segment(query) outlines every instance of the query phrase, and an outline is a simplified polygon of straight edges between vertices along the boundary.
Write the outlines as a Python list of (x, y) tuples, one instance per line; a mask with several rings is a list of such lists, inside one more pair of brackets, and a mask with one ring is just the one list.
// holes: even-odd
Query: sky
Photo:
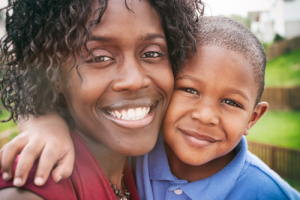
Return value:
[[(250, 11), (266, 10), (275, 0), (201, 0), (207, 5), (206, 8), (206, 14), (211, 15), (223, 15), (228, 16), (232, 14), (235, 14), (243, 16), (247, 16), (247, 12)], [(7, 4), (7, 0), (0, 0), (0, 8), (4, 8)]]
[(7, 6), (8, 2), (7, 0), (0, 0), (0, 8), (2, 8), (6, 6)]
[(216, 16), (217, 15), (223, 15), (228, 16), (234, 14), (240, 15), (244, 17), (246, 17), (248, 12), (251, 11), (259, 11), (268, 9), (275, 1), (276, 0), (202, 0), (206, 5), (206, 9), (205, 14)]

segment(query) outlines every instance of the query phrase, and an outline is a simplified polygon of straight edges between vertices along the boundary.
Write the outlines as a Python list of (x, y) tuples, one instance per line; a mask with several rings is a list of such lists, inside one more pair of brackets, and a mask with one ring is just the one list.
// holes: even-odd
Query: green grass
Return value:
[(266, 77), (265, 75), (266, 86), (291, 86), (300, 85), (300, 49), (287, 54), (283, 55), (270, 61), (268, 61), (266, 69)]
[(247, 140), (276, 145), (284, 147), (291, 148), (300, 149), (300, 111), (274, 111), (270, 110), (250, 129), (250, 133), (247, 137)]
[(300, 181), (293, 180), (289, 179), (283, 179), (287, 182), (295, 189), (299, 192), (300, 192)]
[[(15, 128), (17, 126), (12, 120), (8, 122), (0, 122), (0, 133), (6, 130), (13, 128)], [(10, 116), (8, 112), (5, 110), (0, 110), (0, 120), (6, 119)]]

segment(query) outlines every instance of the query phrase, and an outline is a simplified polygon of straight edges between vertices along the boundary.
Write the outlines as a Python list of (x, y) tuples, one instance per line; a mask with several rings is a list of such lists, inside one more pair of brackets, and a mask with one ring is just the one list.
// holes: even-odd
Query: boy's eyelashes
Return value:
[[(230, 99), (225, 99), (221, 101), (221, 102), (234, 107), (243, 108), (243, 106), (235, 101)], [(193, 94), (200, 96), (199, 92), (197, 90), (190, 88), (181, 88), (179, 89), (188, 93)]]
[(151, 58), (162, 57), (166, 55), (162, 52), (158, 51), (149, 51), (145, 53), (140, 57), (145, 58)]
[(195, 95), (199, 95), (198, 91), (195, 90), (191, 88), (179, 88), (182, 90), (188, 93), (195, 94)]
[(226, 104), (232, 106), (240, 108), (243, 108), (240, 104), (232, 100), (229, 99), (225, 99), (221, 101), (221, 102)]

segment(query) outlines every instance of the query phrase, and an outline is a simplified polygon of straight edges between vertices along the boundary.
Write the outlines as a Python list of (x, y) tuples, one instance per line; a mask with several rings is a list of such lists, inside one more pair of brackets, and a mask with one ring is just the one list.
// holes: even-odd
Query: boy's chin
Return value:
[(183, 164), (192, 166), (196, 167), (197, 166), (212, 165), (212, 166), (220, 162), (221, 163), (223, 163), (221, 165), (225, 164), (225, 166), (233, 159), (235, 155), (234, 151), (231, 151), (224, 153), (217, 154), (216, 152), (213, 152), (210, 154), (206, 152), (193, 152), (186, 150), (185, 153), (179, 152), (178, 153), (174, 152), (175, 155)]
[(211, 161), (211, 159), (203, 158), (197, 158), (199, 159), (195, 158), (197, 159), (193, 158), (187, 158), (183, 156), (179, 157), (178, 157), (181, 162), (187, 165), (193, 166), (197, 167), (196, 166), (206, 165), (205, 164)]

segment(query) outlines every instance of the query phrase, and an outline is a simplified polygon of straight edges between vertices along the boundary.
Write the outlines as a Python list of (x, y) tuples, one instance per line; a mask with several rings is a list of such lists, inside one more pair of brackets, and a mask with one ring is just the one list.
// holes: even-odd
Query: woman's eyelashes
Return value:
[(92, 62), (96, 63), (110, 61), (110, 60), (114, 60), (114, 59), (108, 56), (103, 56), (105, 55), (101, 56), (103, 55), (99, 56), (94, 56), (90, 58), (89, 58), (85, 61), (88, 63), (92, 63)]
[(228, 105), (240, 108), (242, 108), (242, 106), (238, 103), (232, 100), (228, 99), (223, 99), (225, 100), (220, 101)]
[[(106, 55), (98, 55), (100, 56), (95, 55), (91, 55), (84, 61), (87, 63), (99, 63), (108, 61), (112, 61), (115, 59), (111, 57)], [(149, 51), (147, 52), (146, 52), (140, 57), (145, 58), (154, 58), (163, 57), (166, 55), (162, 52), (158, 51)]]

